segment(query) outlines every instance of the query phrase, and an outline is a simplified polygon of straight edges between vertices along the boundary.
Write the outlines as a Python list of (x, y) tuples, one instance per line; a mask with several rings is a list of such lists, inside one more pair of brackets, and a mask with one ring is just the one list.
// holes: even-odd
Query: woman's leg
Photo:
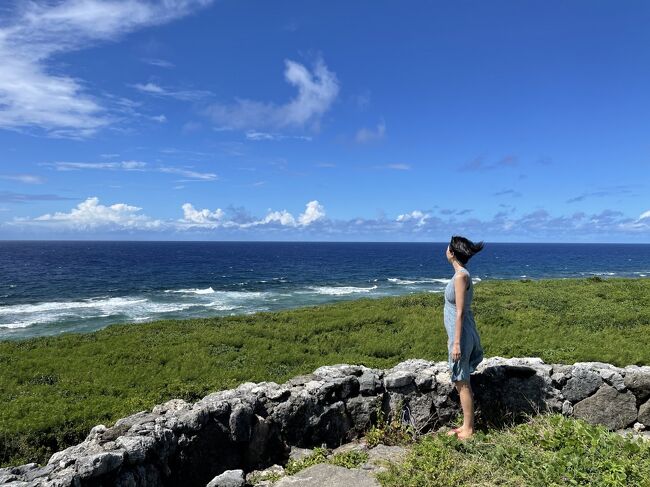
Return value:
[(461, 426), (462, 432), (459, 433), (459, 437), (463, 438), (471, 435), (474, 431), (474, 406), (473, 395), (470, 382), (468, 381), (456, 381), (454, 383), (459, 393), (464, 418), (463, 419), (463, 425)]

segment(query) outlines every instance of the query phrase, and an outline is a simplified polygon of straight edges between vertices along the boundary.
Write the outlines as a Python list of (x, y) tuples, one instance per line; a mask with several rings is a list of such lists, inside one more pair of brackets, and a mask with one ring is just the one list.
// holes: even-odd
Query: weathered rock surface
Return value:
[(205, 487), (243, 487), (245, 484), (244, 474), (243, 470), (239, 469), (237, 470), (228, 470), (217, 476), (208, 483)]
[(285, 477), (273, 485), (279, 487), (339, 487), (343, 486), (366, 487), (380, 487), (379, 483), (372, 474), (366, 471), (355, 469), (350, 469), (343, 467), (327, 464), (317, 464), (303, 470), (292, 476)]
[(630, 425), (636, 421), (638, 413), (635, 404), (635, 397), (631, 392), (621, 393), (617, 392), (613, 387), (604, 384), (591, 396), (586, 398), (573, 406), (573, 413), (575, 417), (581, 418), (593, 424), (601, 424), (606, 426), (611, 430), (620, 429)]
[[(290, 456), (295, 458), (322, 444), (334, 449), (359, 437), (382, 415), (394, 414), (423, 433), (447, 424), (462, 413), (458, 393), (450, 380), (448, 363), (411, 359), (384, 371), (359, 365), (342, 364), (320, 367), (310, 374), (295, 377), (282, 384), (272, 382), (244, 383), (234, 389), (215, 392), (192, 404), (176, 399), (122, 419), (110, 427), (99, 425), (92, 429), (84, 442), (54, 454), (44, 466), (30, 464), (0, 469), (0, 484), (31, 487), (106, 486), (205, 486), (228, 471), (242, 470), (242, 479), (249, 472), (286, 464)], [(509, 358), (491, 357), (485, 359), (470, 378), (474, 395), (477, 420), (488, 426), (525, 418), (528, 413), (555, 412), (580, 417), (618, 431), (637, 422), (635, 429), (641, 434), (650, 429), (650, 366), (629, 365), (623, 368), (600, 362), (582, 362), (574, 364), (546, 364), (538, 357)], [(366, 485), (370, 478), (328, 467), (315, 469), (307, 475), (329, 472), (329, 478), (339, 478), (336, 485)], [(365, 468), (356, 469), (369, 475), (378, 467), (369, 463)]]

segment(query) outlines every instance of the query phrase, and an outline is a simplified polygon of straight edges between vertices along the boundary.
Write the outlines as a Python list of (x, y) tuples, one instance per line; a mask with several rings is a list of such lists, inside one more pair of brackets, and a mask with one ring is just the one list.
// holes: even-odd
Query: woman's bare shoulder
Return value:
[(458, 278), (456, 280), (460, 279), (462, 283), (467, 283), (467, 282), (469, 278), (469, 273), (467, 272), (458, 271), (454, 276), (456, 278)]

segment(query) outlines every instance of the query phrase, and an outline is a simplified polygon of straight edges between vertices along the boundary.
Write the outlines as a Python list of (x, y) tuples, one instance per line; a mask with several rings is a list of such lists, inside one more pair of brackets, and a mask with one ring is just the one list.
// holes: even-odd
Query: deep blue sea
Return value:
[[(96, 330), (113, 323), (139, 323), (152, 320), (240, 314), (318, 304), (362, 297), (377, 297), (422, 292), (441, 293), (454, 271), (444, 256), (447, 243), (334, 243), (280, 242), (128, 242), (106, 241), (0, 241), (0, 340)], [(467, 265), (475, 284), (492, 279), (528, 279), (600, 276), (604, 278), (618, 276), (645, 278), (650, 277), (650, 244), (567, 244), (489, 243)]]

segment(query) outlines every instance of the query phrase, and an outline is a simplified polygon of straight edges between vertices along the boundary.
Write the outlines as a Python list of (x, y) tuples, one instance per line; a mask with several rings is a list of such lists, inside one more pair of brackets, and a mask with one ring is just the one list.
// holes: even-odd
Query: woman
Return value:
[(451, 379), (459, 393), (464, 418), (462, 427), (450, 430), (447, 434), (452, 435), (456, 434), (459, 439), (465, 439), (471, 437), (474, 432), (474, 408), (472, 392), (469, 376), (483, 359), (483, 351), (473, 315), (470, 307), (473, 295), (473, 284), (469, 272), (465, 267), (470, 258), (484, 247), (484, 243), (480, 242), (476, 244), (461, 236), (453, 236), (446, 250), (447, 259), (455, 270), (455, 274), (445, 288), (444, 323), (448, 338), (448, 357)]

